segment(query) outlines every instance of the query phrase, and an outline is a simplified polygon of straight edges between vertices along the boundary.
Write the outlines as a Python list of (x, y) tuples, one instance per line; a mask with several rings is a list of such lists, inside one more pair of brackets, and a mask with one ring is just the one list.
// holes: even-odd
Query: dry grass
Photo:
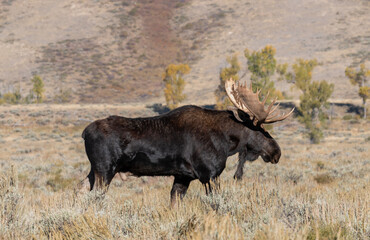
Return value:
[[(221, 191), (206, 197), (202, 184), (196, 181), (192, 182), (187, 195), (174, 209), (169, 208), (169, 195), (172, 179), (168, 177), (130, 177), (123, 183), (119, 178), (114, 179), (108, 192), (105, 196), (98, 192), (76, 194), (74, 188), (89, 172), (89, 164), (84, 152), (80, 133), (86, 123), (73, 124), (73, 118), (101, 118), (108, 110), (111, 114), (150, 115), (154, 113), (139, 111), (134, 112), (117, 107), (106, 108), (72, 107), (41, 109), (29, 107), (9, 107), (0, 128), (0, 218), (0, 239), (206, 239), (368, 239), (370, 234), (369, 215), (370, 149), (368, 140), (370, 133), (369, 122), (360, 121), (349, 125), (342, 119), (333, 120), (325, 133), (326, 139), (321, 145), (311, 145), (301, 136), (302, 127), (293, 120), (276, 126), (273, 134), (280, 144), (283, 152), (282, 160), (276, 165), (266, 164), (261, 160), (246, 165), (244, 179), (237, 183), (232, 177), (236, 168), (237, 156), (231, 157), (221, 178)], [(57, 118), (64, 110), (67, 117)], [(51, 120), (47, 125), (39, 124), (47, 119)]]

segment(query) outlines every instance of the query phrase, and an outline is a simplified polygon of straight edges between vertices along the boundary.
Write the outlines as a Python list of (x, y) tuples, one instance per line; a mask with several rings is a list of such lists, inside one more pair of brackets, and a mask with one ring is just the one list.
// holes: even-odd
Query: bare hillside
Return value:
[[(291, 0), (275, 1), (268, 0), (254, 1), (244, 1), (232, 0), (228, 1), (214, 0), (210, 1), (196, 1), (178, 11), (175, 19), (188, 19), (185, 23), (179, 24), (175, 20), (173, 26), (180, 34), (180, 38), (191, 39), (195, 36), (199, 36), (199, 44), (195, 46), (201, 51), (199, 60), (192, 65), (193, 70), (188, 78), (191, 88), (187, 88), (190, 102), (199, 96), (206, 102), (214, 99), (213, 92), (219, 82), (218, 75), (220, 68), (226, 65), (225, 58), (235, 52), (239, 52), (239, 60), (244, 61), (243, 49), (258, 50), (269, 44), (274, 46), (277, 50), (277, 61), (291, 64), (298, 58), (310, 59), (315, 58), (323, 64), (315, 69), (314, 80), (326, 80), (335, 84), (334, 99), (350, 98), (357, 98), (357, 88), (350, 85), (344, 74), (345, 67), (351, 65), (357, 66), (360, 62), (370, 64), (370, 5), (369, 1), (345, 0), (318, 0), (298, 1)], [(278, 87), (283, 90), (290, 90), (290, 86), (285, 83), (278, 83)]]
[[(37, 73), (45, 80), (47, 101), (52, 101), (60, 90), (69, 91), (71, 95), (71, 102), (105, 102), (110, 103), (133, 102), (163, 102), (161, 74), (168, 64), (182, 62), (190, 64), (192, 71), (186, 78), (187, 86), (188, 103), (214, 103), (213, 92), (218, 83), (218, 74), (221, 67), (225, 66), (225, 58), (237, 51), (242, 62), (244, 57), (242, 53), (245, 48), (256, 50), (270, 44), (277, 48), (277, 57), (280, 62), (293, 63), (296, 58), (316, 58), (324, 64), (316, 69), (314, 78), (318, 80), (324, 79), (336, 84), (333, 98), (357, 98), (357, 89), (349, 84), (344, 75), (345, 66), (362, 62), (369, 64), (370, 24), (370, 2), (363, 0), (318, 0), (298, 1), (288, 0), (276, 1), (266, 0), (258, 1), (234, 0), (226, 1), (216, 0), (194, 1), (144, 0), (134, 1), (102, 0), (94, 1), (60, 0), (5, 0), (0, 2), (0, 92), (10, 91), (19, 86), (25, 96), (31, 86), (29, 79)], [(288, 90), (289, 86), (284, 83), (278, 83), (279, 89)]]
[(171, 49), (178, 49), (169, 25), (169, 19), (177, 1), (137, 1), (82, 1), (72, 0), (56, 1), (51, 0), (45, 1), (31, 0), (26, 3), (22, 1), (0, 1), (1, 11), (0, 24), (1, 28), (0, 47), (3, 53), (0, 59), (0, 76), (3, 92), (19, 84), (24, 92), (30, 87), (29, 79), (35, 74), (39, 74), (45, 81), (47, 95), (49, 100), (62, 89), (71, 91), (74, 102), (124, 102), (143, 99), (154, 96), (161, 90), (161, 73), (167, 64), (175, 61), (176, 52)]

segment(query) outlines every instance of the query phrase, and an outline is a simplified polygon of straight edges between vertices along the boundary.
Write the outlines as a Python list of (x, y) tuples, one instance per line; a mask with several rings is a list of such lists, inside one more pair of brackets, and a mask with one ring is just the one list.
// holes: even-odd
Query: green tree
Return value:
[(19, 99), (18, 99), (16, 94), (15, 93), (7, 92), (9, 93), (5, 93), (2, 98), (3, 98), (3, 102), (10, 104), (15, 104), (19, 103)]
[(314, 80), (308, 87), (306, 92), (300, 96), (300, 105), (299, 110), (302, 114), (299, 118), (300, 121), (305, 124), (306, 128), (309, 130), (308, 135), (312, 143), (319, 143), (323, 137), (322, 130), (322, 125), (324, 125), (327, 116), (323, 111), (323, 107), (328, 107), (328, 100), (332, 93), (334, 89), (334, 84), (329, 84), (325, 81), (318, 82)]
[(33, 103), (35, 98), (33, 89), (30, 89), (29, 92), (29, 94), (23, 99), (24, 103), (28, 104)]
[(33, 84), (32, 92), (33, 91), (35, 93), (36, 97), (36, 102), (38, 103), (42, 103), (43, 101), (44, 96), (43, 94), (45, 90), (43, 81), (40, 76), (36, 75), (31, 79), (31, 81)]
[(58, 95), (57, 93), (54, 97), (54, 101), (58, 103), (65, 103), (70, 102), (72, 95), (72, 90), (70, 89), (60, 89)]
[(240, 71), (240, 64), (238, 60), (237, 53), (232, 56), (227, 58), (226, 60), (230, 66), (229, 67), (225, 67), (221, 69), (219, 77), (220, 83), (218, 87), (215, 91), (216, 103), (216, 109), (225, 109), (232, 104), (227, 96), (225, 88), (225, 81), (231, 78), (235, 81), (239, 80), (238, 72)]
[(348, 67), (345, 70), (345, 74), (349, 79), (352, 85), (357, 85), (359, 86), (359, 90), (358, 95), (362, 98), (363, 104), (363, 109), (364, 113), (363, 117), (365, 120), (366, 116), (366, 101), (370, 96), (370, 87), (366, 86), (367, 81), (369, 76), (370, 76), (370, 69), (365, 68), (365, 64), (361, 64), (360, 67), (359, 71), (356, 71), (354, 68)]
[(176, 108), (179, 104), (181, 101), (185, 100), (186, 96), (183, 92), (185, 86), (185, 82), (183, 78), (183, 75), (188, 74), (190, 71), (190, 67), (186, 64), (179, 64), (177, 65), (173, 64), (169, 64), (164, 73), (162, 78), (165, 83), (165, 86), (164, 93), (167, 105), (170, 109), (172, 109)]
[(0, 104), (6, 103), (11, 104), (17, 104), (21, 103), (22, 99), (21, 93), (20, 91), (20, 87), (17, 87), (13, 92), (9, 92), (5, 93), (2, 95), (0, 93)]
[(294, 82), (295, 86), (304, 93), (300, 97), (300, 106), (298, 109), (301, 115), (299, 118), (300, 122), (304, 123), (308, 132), (308, 136), (312, 143), (319, 143), (323, 136), (322, 128), (325, 124), (326, 115), (323, 110), (323, 108), (328, 106), (328, 100), (333, 92), (334, 88), (334, 84), (330, 84), (325, 81), (312, 81), (312, 72), (318, 64), (316, 59), (311, 60), (297, 59), (295, 63), (292, 66), (293, 72), (285, 73), (287, 74), (286, 79), (290, 82)]
[(272, 45), (268, 45), (260, 51), (255, 51), (251, 52), (247, 49), (245, 49), (244, 54), (247, 59), (247, 65), (248, 69), (251, 73), (251, 79), (253, 91), (256, 91), (257, 89), (261, 89), (260, 98), (264, 98), (268, 92), (270, 92), (270, 96), (274, 97), (283, 96), (275, 89), (274, 82), (270, 78), (274, 75), (277, 69), (277, 62), (275, 58), (276, 49)]
[(283, 63), (285, 64), (277, 64), (276, 69), (276, 71), (279, 75), (278, 79), (279, 81), (284, 80), (286, 75), (287, 75), (288, 67), (289, 66), (288, 63)]

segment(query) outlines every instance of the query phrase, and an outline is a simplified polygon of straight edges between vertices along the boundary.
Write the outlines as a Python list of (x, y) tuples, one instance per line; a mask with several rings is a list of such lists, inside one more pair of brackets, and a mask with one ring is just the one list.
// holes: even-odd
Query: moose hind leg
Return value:
[(91, 189), (98, 190), (105, 192), (107, 191), (112, 180), (115, 174), (116, 173), (111, 172), (111, 171), (104, 173), (100, 173), (96, 171), (94, 171), (93, 178), (92, 176), (93, 181), (92, 185), (90, 180), (90, 183)]
[(89, 190), (91, 191), (93, 189), (95, 181), (95, 177), (94, 172), (91, 168), (91, 170), (87, 177), (86, 177), (88, 180), (90, 185), (90, 189)]
[(175, 177), (173, 185), (171, 191), (171, 207), (175, 207), (174, 206), (176, 203), (178, 196), (181, 200), (185, 195), (186, 193), (188, 188), (191, 181), (191, 179), (179, 177)]
[(220, 177), (214, 177), (216, 178), (212, 178), (212, 185), (215, 187), (213, 187), (216, 191), (217, 192), (221, 189), (220, 184)]
[(209, 182), (205, 183), (203, 183), (203, 185), (205, 188), (206, 195), (209, 195), (211, 191), (211, 189), (209, 185)]
[(208, 195), (212, 194), (215, 189), (217, 193), (218, 189), (219, 191), (219, 183), (217, 179), (212, 179), (212, 182), (209, 181), (203, 184), (205, 188), (206, 194), (207, 195)]
[(75, 189), (75, 193), (78, 194), (78, 193), (82, 193), (89, 190), (91, 191), (92, 188), (94, 184), (94, 176), (92, 170), (91, 170), (87, 177), (78, 183)]

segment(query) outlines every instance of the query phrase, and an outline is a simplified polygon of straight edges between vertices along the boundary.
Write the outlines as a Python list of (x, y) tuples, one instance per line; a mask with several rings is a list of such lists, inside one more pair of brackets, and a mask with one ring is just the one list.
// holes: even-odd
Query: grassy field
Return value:
[(369, 239), (370, 233), (369, 219), (370, 187), (370, 122), (350, 116), (333, 119), (325, 131), (325, 139), (320, 145), (311, 145), (303, 136), (304, 128), (294, 118), (275, 125), (272, 134), (282, 147), (282, 157), (278, 165), (266, 164), (260, 159), (245, 166), (243, 179), (237, 183), (233, 178), (237, 162), (237, 156), (230, 157), (225, 170), (221, 176), (221, 191), (206, 197), (203, 186), (197, 181), (193, 181), (185, 198), (174, 209), (170, 208), (169, 195), (173, 179), (169, 177), (147, 177), (137, 178), (130, 175), (124, 183), (120, 178), (114, 179), (108, 192), (105, 196), (98, 192), (76, 193), (75, 186), (88, 174), (90, 167), (84, 149), (81, 131), (92, 120), (115, 114), (127, 116), (151, 116), (157, 114), (148, 108), (108, 105), (54, 105), (18, 106), (0, 106), (0, 239), (151, 239)]

